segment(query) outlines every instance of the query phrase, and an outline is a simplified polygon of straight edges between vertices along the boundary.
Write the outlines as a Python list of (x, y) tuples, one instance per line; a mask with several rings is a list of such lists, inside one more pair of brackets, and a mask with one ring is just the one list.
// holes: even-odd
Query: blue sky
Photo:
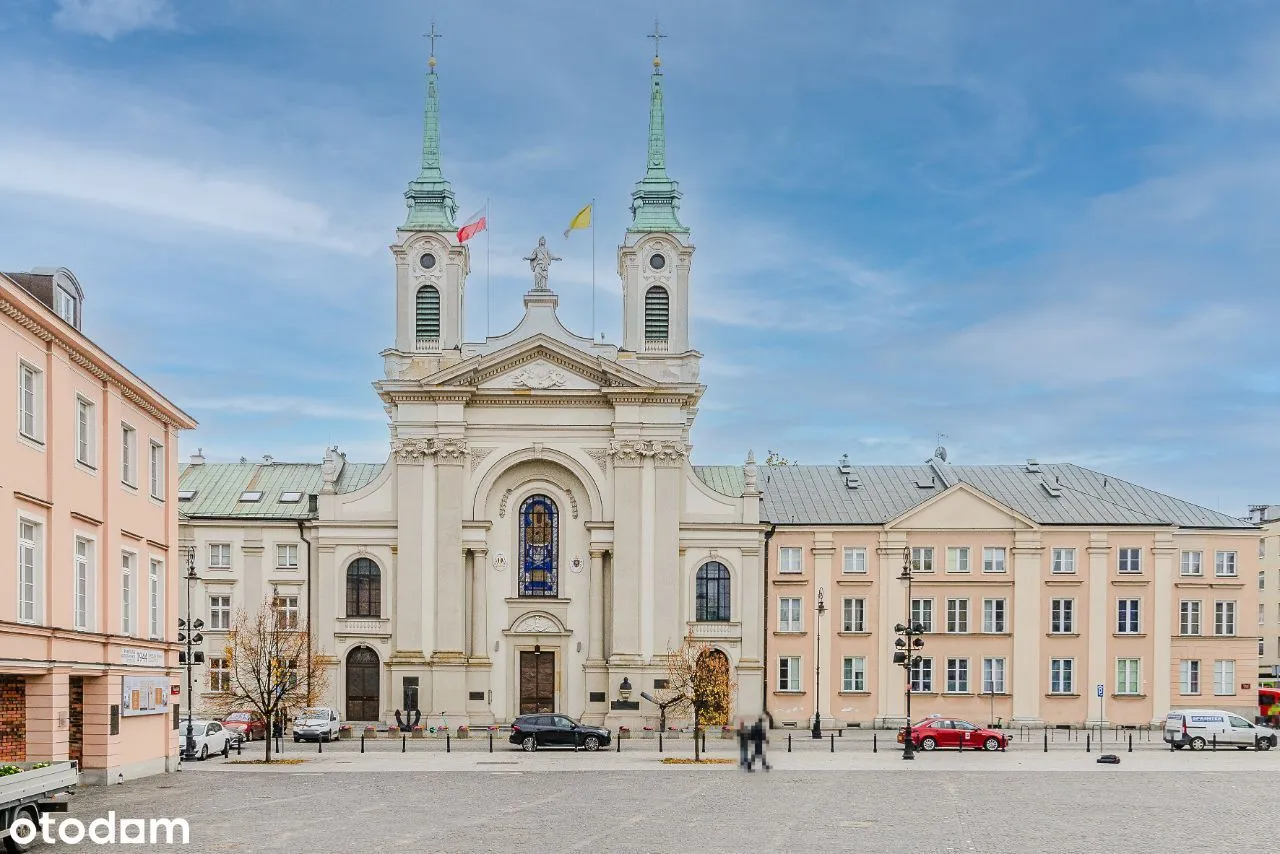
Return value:
[(468, 338), (506, 331), (518, 320), (529, 273), (520, 258), (543, 233), (566, 260), (552, 270), (564, 321), (584, 335), (591, 330), (590, 240), (581, 232), (566, 244), (558, 234), (585, 201), (597, 199), (598, 330), (619, 341), (621, 308), (613, 252), (628, 221), (629, 194), (644, 167), (652, 13), (663, 17), (669, 168), (685, 193), (682, 215), (694, 238), (693, 333), (708, 388), (694, 433), (695, 462), (730, 463), (772, 447), (803, 463), (911, 463), (927, 458), (940, 432), (957, 464), (1072, 460), (1230, 513), (1280, 498), (1275, 478), (1280, 418), (1274, 327), (1280, 296), (1274, 277), (1280, 232), (1280, 4), (1254, 0), (806, 2), (421, 2), (417, 0), (6, 0), (0, 13), (0, 270), (65, 264), (87, 288), (85, 331), (202, 422), (183, 444), (213, 459), (319, 460), (325, 444), (339, 444), (356, 461), (386, 458), (385, 415), (371, 388), (394, 330), (390, 244), (419, 155), (426, 28), (438, 21), (444, 167), (464, 215), (491, 199), (491, 305), (486, 312), (481, 237), (468, 293)]

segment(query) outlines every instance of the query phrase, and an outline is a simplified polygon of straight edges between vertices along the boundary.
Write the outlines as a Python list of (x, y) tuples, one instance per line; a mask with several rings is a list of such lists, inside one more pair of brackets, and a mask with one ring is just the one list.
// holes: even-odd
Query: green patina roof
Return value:
[(632, 194), (632, 206), (633, 222), (627, 230), (633, 232), (687, 232), (688, 228), (681, 225), (677, 215), (681, 194), (677, 182), (669, 178), (666, 171), (665, 124), (660, 60), (655, 56), (653, 73), (651, 77), (651, 94), (647, 166), (645, 178), (638, 183)]
[(438, 90), (433, 55), (427, 76), (427, 94), (424, 115), (424, 126), (421, 168), (418, 177), (408, 185), (405, 195), (409, 213), (403, 228), (415, 230), (455, 231), (454, 219), (457, 207), (449, 182), (444, 178), (441, 167)]
[[(308, 496), (319, 493), (323, 483), (320, 464), (272, 463), (223, 463), (185, 464), (180, 468), (179, 491), (195, 491), (194, 497), (187, 501), (178, 500), (181, 518), (226, 518), (299, 519), (311, 518)], [(346, 463), (336, 485), (337, 493), (353, 492), (373, 481), (383, 470), (384, 464)], [(260, 491), (264, 494), (259, 502), (241, 502), (240, 495), (247, 491)], [(301, 492), (303, 497), (296, 503), (281, 503), (279, 499), (284, 492)]]

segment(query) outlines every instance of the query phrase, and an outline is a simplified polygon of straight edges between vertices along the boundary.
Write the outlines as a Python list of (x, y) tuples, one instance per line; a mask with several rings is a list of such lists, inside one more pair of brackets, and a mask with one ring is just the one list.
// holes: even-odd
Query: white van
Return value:
[(1259, 750), (1267, 750), (1277, 745), (1277, 732), (1267, 727), (1253, 724), (1238, 715), (1221, 710), (1199, 709), (1185, 709), (1169, 713), (1164, 724), (1163, 737), (1175, 750), (1188, 746), (1193, 750), (1202, 750), (1212, 744), (1236, 747), (1243, 750), (1253, 747)]

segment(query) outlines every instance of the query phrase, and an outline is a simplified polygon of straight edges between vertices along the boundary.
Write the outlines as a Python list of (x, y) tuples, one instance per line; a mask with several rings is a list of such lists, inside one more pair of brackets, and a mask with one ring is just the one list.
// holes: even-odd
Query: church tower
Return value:
[(396, 333), (393, 351), (401, 365), (406, 356), (413, 362), (424, 356), (438, 363), (459, 359), (464, 330), (464, 283), (469, 270), (468, 247), (457, 242), (455, 219), (457, 207), (451, 186), (444, 177), (441, 166), (438, 86), (434, 48), (434, 24), (430, 36), (432, 43), (428, 66), (421, 166), (418, 176), (409, 183), (405, 196), (409, 212), (391, 248), (396, 260)]
[(678, 221), (680, 193), (677, 183), (667, 175), (662, 73), (658, 44), (662, 36), (655, 22), (653, 70), (651, 74), (647, 172), (632, 194), (632, 222), (619, 249), (619, 273), (623, 282), (624, 306), (623, 350), (633, 354), (638, 368), (655, 377), (669, 379), (674, 374), (685, 380), (698, 355), (690, 350), (688, 322), (688, 292), (690, 264), (694, 248), (689, 239), (689, 229)]

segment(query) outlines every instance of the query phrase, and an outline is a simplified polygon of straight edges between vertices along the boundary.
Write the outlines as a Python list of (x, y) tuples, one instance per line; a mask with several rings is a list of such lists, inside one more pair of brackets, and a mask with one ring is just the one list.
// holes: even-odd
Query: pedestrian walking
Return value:
[(737, 733), (740, 750), (740, 758), (739, 767), (748, 771), (752, 770), (750, 766), (749, 758), (750, 738), (749, 732), (745, 720), (740, 720)]
[(750, 737), (753, 747), (753, 754), (747, 765), (749, 771), (754, 763), (758, 757), (763, 770), (770, 770), (771, 766), (767, 762), (765, 754), (765, 745), (767, 741), (767, 734), (761, 716), (751, 727)]

